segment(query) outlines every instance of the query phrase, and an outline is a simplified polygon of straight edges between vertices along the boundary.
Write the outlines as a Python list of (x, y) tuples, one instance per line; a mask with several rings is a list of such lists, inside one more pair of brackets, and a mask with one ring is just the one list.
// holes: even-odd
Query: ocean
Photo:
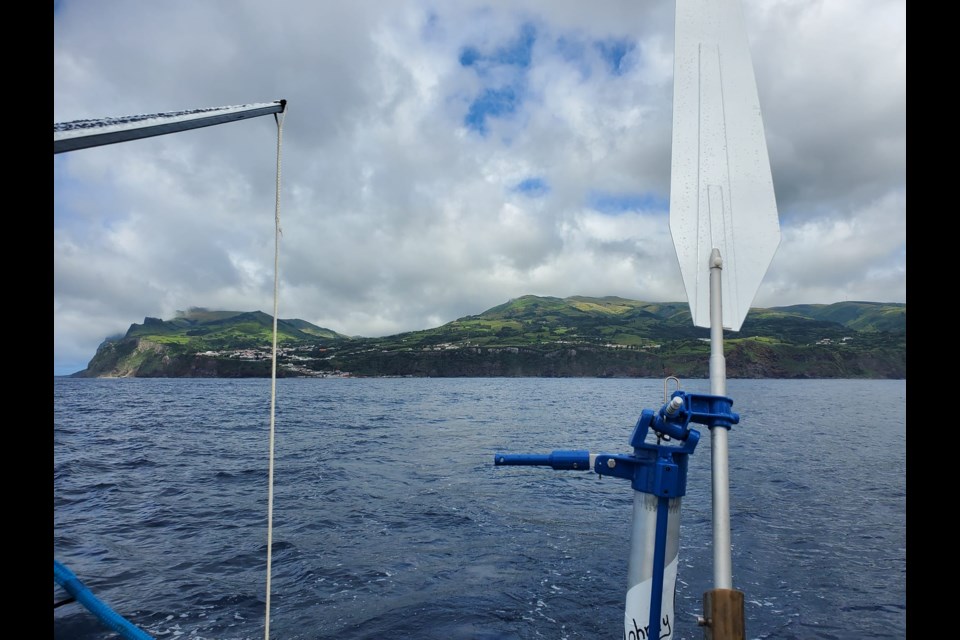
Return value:
[[(548, 453), (555, 449), (588, 449), (592, 452), (630, 453), (628, 441), (640, 412), (663, 405), (664, 381), (647, 379), (437, 378), (279, 379), (277, 391), (271, 638), (284, 639), (530, 639), (621, 638), (633, 493), (627, 481), (584, 472), (494, 465), (494, 453)], [(114, 610), (158, 638), (240, 640), (263, 638), (266, 568), (270, 381), (266, 379), (78, 379), (54, 377), (54, 555)], [(906, 383), (902, 380), (729, 380), (726, 389), (741, 420), (729, 433), (733, 587), (745, 593), (746, 630), (749, 639), (906, 638)], [(680, 561), (673, 639), (701, 639), (702, 593), (712, 588), (710, 434), (704, 426), (700, 443), (689, 461), (687, 492), (682, 501)], [(54, 638), (65, 640), (101, 640), (117, 637), (76, 602), (54, 609)], [(709, 394), (708, 380), (684, 380), (683, 390)], [(54, 602), (66, 596), (55, 584)]]

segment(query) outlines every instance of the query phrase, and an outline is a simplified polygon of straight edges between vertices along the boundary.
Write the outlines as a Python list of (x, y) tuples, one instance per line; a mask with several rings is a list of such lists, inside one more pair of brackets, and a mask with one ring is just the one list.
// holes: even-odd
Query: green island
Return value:
[[(708, 378), (709, 329), (694, 327), (686, 302), (651, 303), (614, 297), (546, 297), (527, 295), (435, 328), (376, 338), (349, 336), (296, 319), (278, 321), (277, 377), (386, 376), (437, 377), (661, 377)], [(751, 309), (739, 332), (724, 332), (727, 377), (731, 378), (906, 378), (906, 303), (848, 302)], [(216, 311), (193, 307), (170, 320), (150, 318), (131, 326), (125, 335), (105, 339), (85, 369), (73, 377), (270, 377), (273, 317), (263, 312)]]

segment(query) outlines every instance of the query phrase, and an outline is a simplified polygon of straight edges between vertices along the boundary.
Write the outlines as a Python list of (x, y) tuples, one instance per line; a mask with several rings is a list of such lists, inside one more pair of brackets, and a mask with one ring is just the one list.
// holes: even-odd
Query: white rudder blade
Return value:
[(723, 327), (734, 331), (740, 328), (780, 241), (779, 221), (760, 106), (739, 0), (677, 0), (670, 211), (670, 226), (695, 326), (710, 327), (709, 259), (712, 249), (718, 249), (722, 259)]

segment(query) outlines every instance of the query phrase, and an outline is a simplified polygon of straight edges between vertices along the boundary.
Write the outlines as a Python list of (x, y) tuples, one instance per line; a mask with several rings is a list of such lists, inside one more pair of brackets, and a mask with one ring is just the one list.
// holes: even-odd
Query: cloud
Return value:
[[(685, 296), (667, 226), (671, 147), (673, 8), (663, 3), (610, 2), (589, 6), (570, 1), (279, 3), (128, 3), (117, 0), (64, 0), (54, 7), (54, 120), (58, 121), (288, 99), (283, 121), (281, 215), (281, 317), (299, 317), (347, 334), (380, 335), (431, 327), (523, 295), (615, 295), (648, 300), (683, 300)], [(903, 2), (781, 2), (746, 2), (744, 10), (756, 72), (784, 237), (756, 304), (826, 303), (842, 299), (905, 300), (905, 6)], [(55, 373), (82, 369), (101, 339), (149, 316), (168, 317), (189, 306), (271, 311), (277, 126), (269, 117), (56, 156), (54, 162)]]
[(905, 220), (906, 190), (888, 194), (853, 211), (830, 217), (818, 217), (784, 228), (781, 245), (758, 295), (757, 304), (761, 306), (796, 304), (798, 300), (819, 301), (858, 300), (884, 302), (904, 302), (906, 298), (906, 267)]

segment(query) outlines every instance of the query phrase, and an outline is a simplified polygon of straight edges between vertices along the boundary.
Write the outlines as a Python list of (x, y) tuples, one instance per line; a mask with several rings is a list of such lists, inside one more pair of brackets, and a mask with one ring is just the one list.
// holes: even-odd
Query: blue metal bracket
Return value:
[[(731, 411), (732, 399), (722, 396), (688, 393), (678, 390), (671, 395), (671, 399), (656, 412), (646, 409), (642, 411), (630, 440), (634, 450), (633, 455), (617, 454), (602, 454), (595, 456), (594, 471), (600, 475), (608, 475), (631, 480), (631, 485), (635, 490), (661, 497), (673, 498), (685, 495), (688, 456), (693, 453), (699, 441), (700, 433), (688, 427), (691, 422), (708, 426), (729, 428), (739, 422), (739, 416)], [(681, 440), (680, 446), (660, 445), (660, 441)], [(651, 431), (657, 435), (657, 444), (646, 442)]]
[[(562, 470), (592, 470), (596, 473), (630, 480), (634, 490), (658, 497), (648, 628), (651, 637), (659, 637), (669, 505), (670, 500), (685, 495), (688, 457), (694, 452), (701, 434), (688, 426), (691, 422), (713, 428), (730, 428), (739, 422), (739, 415), (731, 411), (732, 400), (724, 396), (686, 393), (677, 389), (658, 411), (643, 409), (630, 439), (634, 454), (591, 454), (585, 450), (557, 450), (549, 454), (495, 454), (495, 465), (540, 465)], [(657, 442), (646, 442), (652, 431)], [(662, 444), (676, 440), (680, 444)]]
[[(687, 424), (691, 422), (703, 425), (709, 428), (720, 427), (731, 428), (733, 424), (737, 424), (740, 418), (738, 414), (731, 411), (733, 401), (730, 397), (716, 395), (688, 393), (677, 390), (671, 396), (671, 401), (665, 404), (660, 410), (659, 414), (668, 425), (678, 423), (685, 428)], [(679, 405), (672, 413), (668, 407)], [(678, 397), (681, 403), (675, 402)]]
[[(557, 470), (592, 470), (598, 474), (628, 479), (635, 490), (661, 497), (673, 498), (685, 495), (688, 456), (696, 449), (701, 433), (689, 427), (690, 423), (702, 424), (710, 428), (718, 427), (729, 428), (739, 422), (739, 415), (731, 411), (732, 400), (724, 396), (688, 393), (677, 389), (658, 411), (643, 409), (629, 441), (634, 449), (633, 454), (598, 454), (593, 456), (586, 450), (556, 450), (549, 454), (495, 454), (495, 466), (515, 465), (548, 466)], [(656, 436), (656, 443), (646, 441), (651, 432)], [(660, 444), (674, 440), (681, 444)]]

